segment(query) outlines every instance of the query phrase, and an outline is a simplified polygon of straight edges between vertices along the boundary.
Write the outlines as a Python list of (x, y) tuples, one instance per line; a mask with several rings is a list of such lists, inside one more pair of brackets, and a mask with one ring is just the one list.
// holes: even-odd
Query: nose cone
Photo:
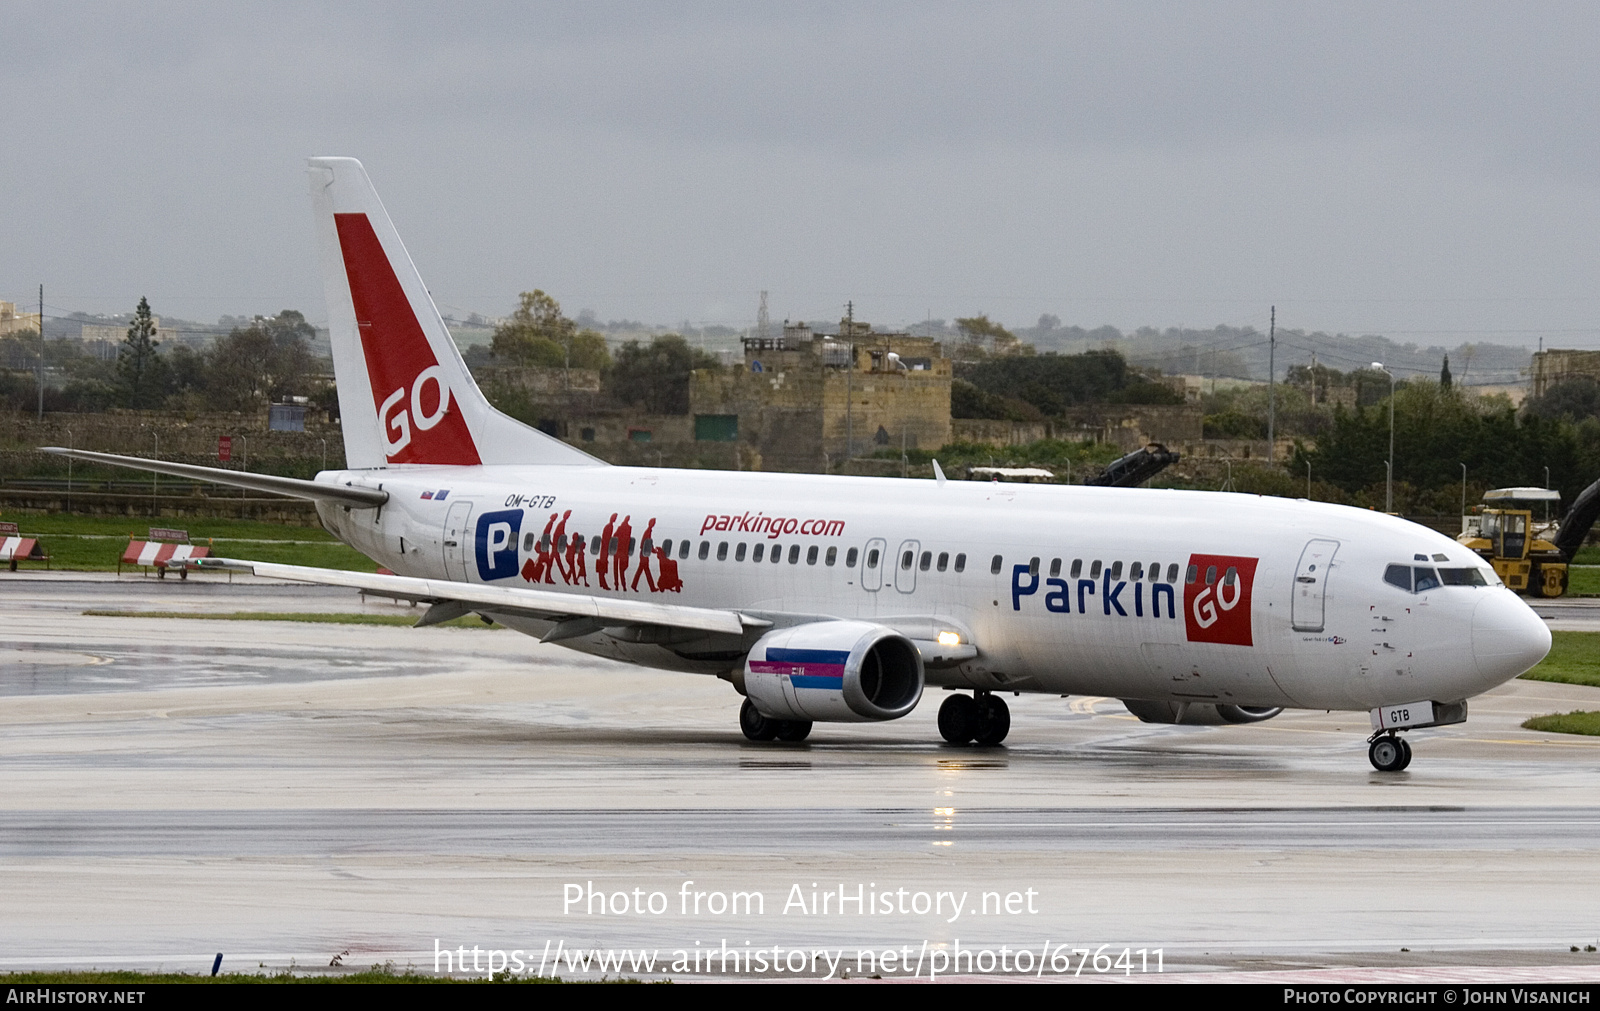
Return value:
[(1518, 676), (1540, 662), (1550, 651), (1552, 639), (1548, 627), (1522, 600), (1509, 590), (1499, 589), (1486, 594), (1473, 612), (1471, 640), (1474, 658), (1481, 674), (1498, 684)]

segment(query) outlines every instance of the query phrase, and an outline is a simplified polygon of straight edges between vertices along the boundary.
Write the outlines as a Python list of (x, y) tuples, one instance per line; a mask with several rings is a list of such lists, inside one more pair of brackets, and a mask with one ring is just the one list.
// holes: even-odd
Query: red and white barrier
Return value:
[(192, 545), (132, 540), (121, 559), (121, 564), (156, 568), (161, 576), (169, 568), (178, 569), (184, 579), (187, 574), (186, 561), (210, 556), (210, 547)]
[(49, 561), (36, 539), (17, 536), (0, 536), (0, 562), (9, 563), (11, 571), (15, 571), (18, 561)]

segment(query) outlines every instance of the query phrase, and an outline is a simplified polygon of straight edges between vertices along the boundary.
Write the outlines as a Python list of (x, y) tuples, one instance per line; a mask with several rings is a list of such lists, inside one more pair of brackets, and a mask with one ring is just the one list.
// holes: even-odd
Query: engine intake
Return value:
[(771, 631), (758, 640), (747, 657), (743, 679), (746, 694), (761, 714), (774, 719), (831, 722), (870, 722), (897, 719), (912, 711), (920, 699), (925, 681), (921, 654), (908, 638), (888, 628), (863, 621), (824, 621)]

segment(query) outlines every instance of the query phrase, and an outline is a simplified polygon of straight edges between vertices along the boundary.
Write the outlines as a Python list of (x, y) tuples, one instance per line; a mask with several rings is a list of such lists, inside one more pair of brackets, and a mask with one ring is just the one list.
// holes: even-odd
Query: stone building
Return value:
[(842, 320), (839, 335), (817, 334), (803, 324), (786, 324), (780, 338), (745, 338), (743, 360), (736, 368), (698, 371), (691, 380), (690, 403), (695, 441), (741, 443), (753, 466), (763, 470), (818, 471), (850, 456), (869, 456), (880, 450), (935, 449), (951, 441), (950, 397), (953, 370), (938, 341), (902, 333), (874, 332), (868, 323)]
[(1535, 353), (1532, 358), (1532, 396), (1537, 398), (1543, 395), (1549, 386), (1567, 379), (1584, 377), (1600, 381), (1600, 351), (1584, 350), (1561, 350), (1551, 349)]

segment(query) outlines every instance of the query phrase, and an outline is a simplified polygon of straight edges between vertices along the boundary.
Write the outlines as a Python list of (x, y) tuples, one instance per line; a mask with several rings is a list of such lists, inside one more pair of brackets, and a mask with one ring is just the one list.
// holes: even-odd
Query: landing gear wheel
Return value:
[(1412, 759), (1412, 750), (1411, 746), (1407, 740), (1403, 738), (1397, 737), (1396, 739), (1401, 748), (1403, 755), (1401, 763), (1396, 771), (1403, 771), (1408, 767)]
[(777, 737), (782, 722), (763, 716), (749, 700), (745, 698), (740, 711), (740, 727), (745, 736), (751, 741), (762, 742), (771, 741)]
[(1369, 759), (1374, 768), (1382, 772), (1397, 772), (1403, 770), (1410, 762), (1410, 749), (1407, 743), (1396, 736), (1388, 735), (1373, 740), (1369, 746)]
[(790, 721), (781, 721), (776, 733), (776, 739), (787, 742), (797, 742), (805, 740), (813, 728), (813, 721), (792, 720)]
[(952, 694), (946, 698), (939, 711), (938, 725), (941, 735), (949, 744), (962, 745), (970, 743), (977, 734), (980, 721), (980, 708), (973, 697), (963, 694)]
[(997, 746), (1005, 739), (1009, 732), (1011, 721), (1008, 707), (1001, 697), (989, 693), (977, 701), (979, 716), (977, 729), (974, 735), (975, 743), (980, 746)]

